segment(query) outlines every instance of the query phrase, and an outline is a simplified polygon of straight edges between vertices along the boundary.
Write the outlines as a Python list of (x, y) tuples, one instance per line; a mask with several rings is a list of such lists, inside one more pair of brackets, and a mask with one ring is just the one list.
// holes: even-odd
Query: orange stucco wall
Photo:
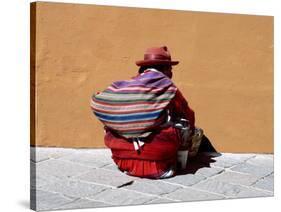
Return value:
[(102, 126), (96, 118), (92, 115), (89, 104), (89, 99), (94, 92), (102, 90), (110, 83), (115, 80), (128, 79), (138, 71), (134, 61), (143, 58), (143, 52), (148, 47), (154, 46), (167, 45), (172, 53), (172, 57), (179, 60), (180, 64), (174, 68), (174, 76), (173, 80), (189, 101), (190, 106), (196, 111), (196, 123), (205, 130), (207, 136), (216, 149), (223, 152), (273, 152), (273, 17), (265, 16), (242, 15), (196, 12), (118, 7), (40, 2), (32, 4), (31, 27), (31, 73), (32, 84), (31, 95), (33, 95), (31, 117), (35, 124), (31, 126), (33, 145), (44, 146), (75, 147), (104, 147)]

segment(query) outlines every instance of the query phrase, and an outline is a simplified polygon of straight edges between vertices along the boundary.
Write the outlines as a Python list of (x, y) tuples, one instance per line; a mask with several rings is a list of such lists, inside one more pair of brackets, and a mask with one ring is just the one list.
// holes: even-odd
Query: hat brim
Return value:
[(138, 66), (142, 66), (157, 65), (176, 65), (180, 62), (179, 61), (175, 61), (159, 60), (138, 60), (140, 61), (136, 61), (136, 65)]

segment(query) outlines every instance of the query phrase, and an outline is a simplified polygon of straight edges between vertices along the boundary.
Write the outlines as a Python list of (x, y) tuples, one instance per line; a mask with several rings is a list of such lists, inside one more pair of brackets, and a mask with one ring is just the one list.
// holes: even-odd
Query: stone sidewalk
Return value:
[(254, 197), (262, 197), (273, 196), (274, 173), (273, 166), (273, 154), (261, 154), (201, 153), (197, 159), (189, 162), (189, 167), (186, 173), (182, 173), (172, 178), (161, 180), (151, 180), (128, 176), (120, 172), (112, 162), (110, 150), (106, 149), (77, 149), (55, 148), (35, 148), (31, 148), (31, 200), (32, 198), (31, 208), (38, 210), (50, 210), (84, 208), (115, 206), (178, 202), (185, 201), (215, 200), (224, 199)]

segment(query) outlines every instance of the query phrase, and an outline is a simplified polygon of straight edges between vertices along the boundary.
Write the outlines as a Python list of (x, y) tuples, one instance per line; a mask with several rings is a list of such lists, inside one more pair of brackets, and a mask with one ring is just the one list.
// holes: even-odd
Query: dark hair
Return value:
[(150, 68), (156, 69), (157, 70), (161, 72), (163, 72), (166, 68), (167, 66), (171, 66), (169, 65), (151, 65), (149, 66), (141, 66), (138, 71), (139, 74), (143, 73), (144, 71)]

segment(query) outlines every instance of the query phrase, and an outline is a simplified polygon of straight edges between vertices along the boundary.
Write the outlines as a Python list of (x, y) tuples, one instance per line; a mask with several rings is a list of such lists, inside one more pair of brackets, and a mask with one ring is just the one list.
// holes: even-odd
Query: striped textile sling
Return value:
[(167, 76), (160, 72), (154, 69), (147, 69), (141, 74), (131, 80), (119, 81), (114, 82), (102, 92), (99, 93), (93, 96), (91, 102), (91, 108), (98, 119), (107, 127), (125, 138), (129, 138), (146, 137), (161, 124), (166, 121), (167, 115), (165, 108), (168, 105), (175, 95), (177, 88)]

